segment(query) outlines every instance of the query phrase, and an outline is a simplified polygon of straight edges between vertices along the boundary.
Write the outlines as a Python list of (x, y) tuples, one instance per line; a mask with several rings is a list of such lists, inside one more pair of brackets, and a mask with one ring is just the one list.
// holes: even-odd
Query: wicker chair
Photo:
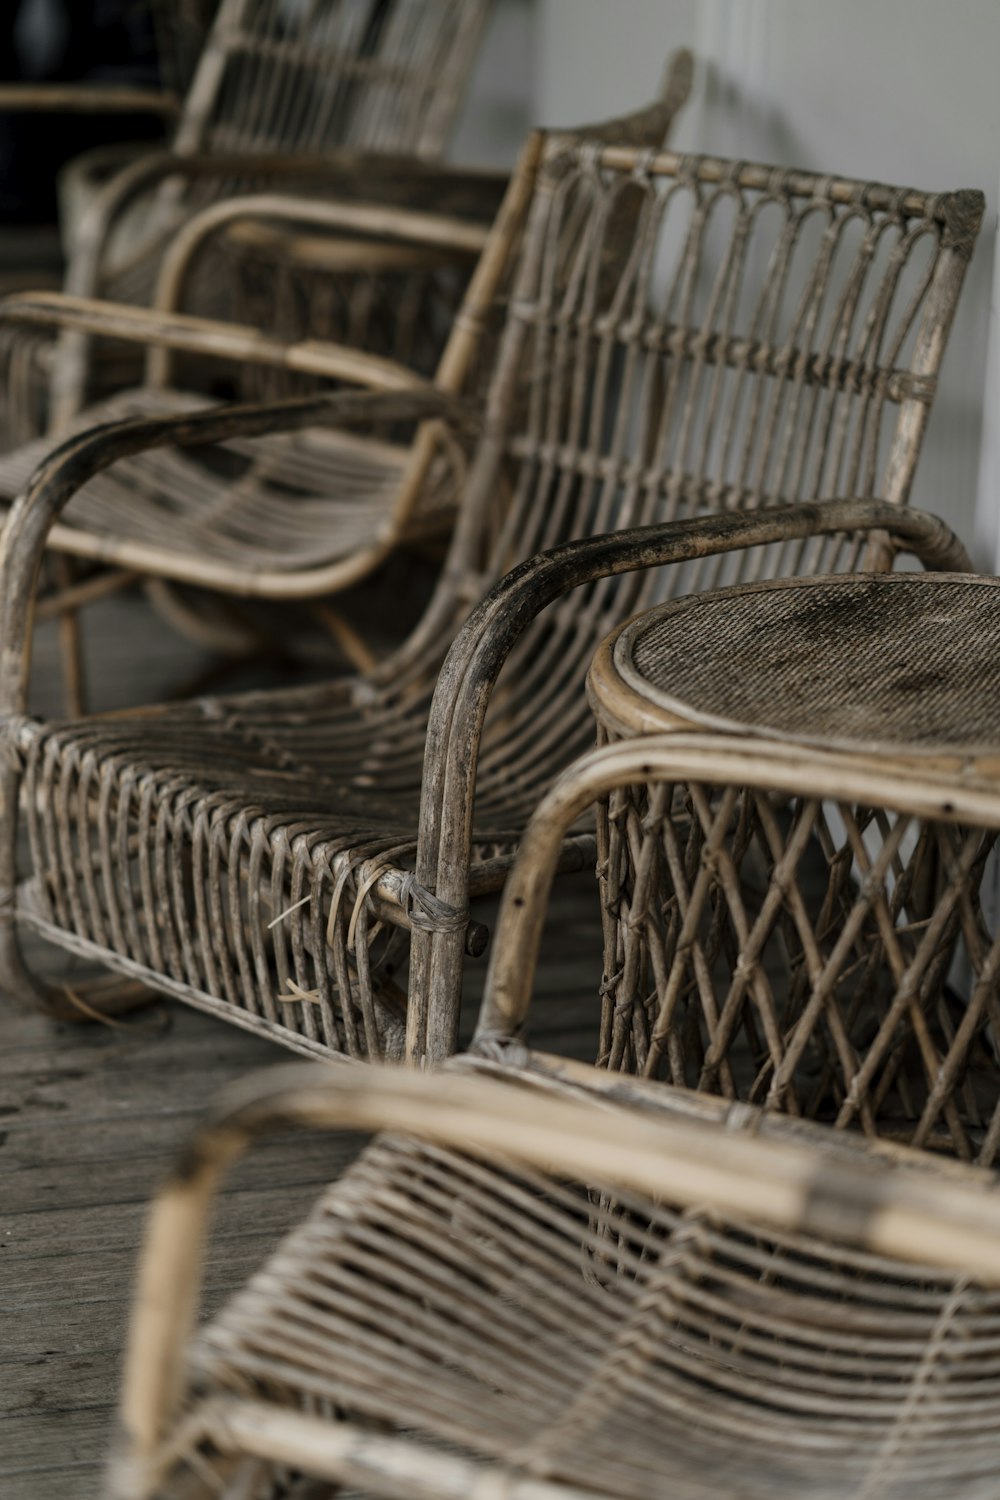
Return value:
[[(423, 620), (402, 650), (369, 674), (315, 688), (190, 703), (82, 725), (47, 726), (26, 720), (28, 603), (49, 528), (80, 484), (129, 453), (171, 443), (193, 444), (380, 408), (376, 398), (342, 395), (269, 408), (119, 425), (75, 440), (53, 457), (9, 514), (0, 561), (1, 708), (9, 714), (1, 886), (6, 889), (2, 984), (14, 993), (34, 988), (16, 945), (21, 922), (68, 949), (308, 1053), (445, 1055), (455, 1049), (464, 951), (483, 945), (468, 899), (503, 885), (526, 817), (551, 778), (593, 737), (582, 682), (594, 648), (613, 623), (664, 591), (687, 592), (727, 556), (745, 574), (854, 568), (862, 556), (888, 566), (898, 542), (934, 564), (967, 569), (965, 553), (937, 526), (904, 510), (948, 330), (983, 206), (980, 194), (929, 195), (710, 159), (551, 141), (536, 189), (483, 426), (442, 580)], [(34, 879), (15, 897), (18, 792), (33, 850)], [(838, 494), (882, 495), (879, 502), (780, 504)], [(569, 841), (566, 865), (591, 863), (593, 841)], [(758, 232), (774, 252), (749, 286)], [(782, 318), (782, 296), (801, 272), (799, 303)], [(673, 277), (656, 274), (671, 244), (679, 256)], [(713, 232), (722, 215), (730, 249), (720, 256)], [(398, 981), (410, 942), (409, 1004)], [(625, 274), (607, 274), (624, 250)]]
[[(110, 176), (71, 233), (72, 253), (64, 287), (68, 294), (144, 304), (151, 299), (159, 260), (175, 229), (208, 203), (278, 181), (285, 191), (320, 191), (330, 177), (327, 155), (334, 149), (436, 155), (444, 146), (486, 18), (488, 0), (313, 0), (291, 8), (279, 0), (222, 0), (179, 114), (169, 152), (148, 153)], [(92, 373), (90, 340), (73, 331), (60, 341), (48, 380), (46, 358), (36, 358), (37, 340), (9, 340), (8, 401), (16, 403), (13, 431), (34, 435), (43, 398), (50, 430), (61, 431), (85, 402)]]
[[(146, 382), (76, 415), (72, 431), (131, 415), (174, 414), (202, 406), (205, 365), (257, 399), (302, 393), (338, 379), (387, 390), (414, 388), (424, 375), (445, 392), (478, 389), (493, 362), (500, 315), (539, 161), (542, 136), (533, 134), (500, 203), (501, 177), (394, 158), (348, 157), (326, 167), (337, 201), (310, 202), (282, 195), (235, 195), (195, 215), (165, 253), (153, 312), (56, 294), (10, 299), (0, 307), (0, 322), (110, 336), (147, 352)], [(453, 521), (462, 472), (461, 455), (443, 429), (424, 429), (412, 451), (385, 429), (366, 445), (358, 436), (332, 443), (329, 434), (278, 436), (235, 447), (229, 468), (188, 454), (141, 456), (91, 485), (52, 536), (52, 545), (89, 565), (113, 562), (119, 571), (89, 580), (98, 596), (138, 575), (154, 580), (157, 603), (170, 582), (216, 591), (216, 601), (196, 596), (197, 610), (171, 595), (167, 619), (212, 649), (248, 649), (256, 637), (235, 625), (226, 600), (320, 601), (314, 611), (356, 668), (372, 664), (370, 648), (330, 605), (329, 596), (365, 578), (398, 546), (445, 534)], [(240, 263), (261, 252), (259, 300), (246, 311), (254, 326), (187, 316), (188, 292), (206, 251), (237, 230)], [(668, 62), (660, 97), (645, 110), (575, 132), (621, 144), (660, 146), (690, 88), (691, 56), (682, 50)], [(0, 460), (0, 496), (11, 500), (55, 443), (51, 436), (23, 445)], [(83, 712), (79, 641), (65, 660), (71, 713)], [(57, 572), (45, 610), (58, 613), (65, 580)], [(372, 285), (363, 297), (350, 270), (359, 258)], [(68, 604), (89, 596), (75, 579)]]
[[(724, 775), (793, 793), (813, 785), (809, 756), (767, 762), (758, 745), (680, 736), (604, 748), (565, 776), (531, 823), (505, 898), (476, 1050), (432, 1076), (385, 1069), (280, 1068), (233, 1100), (193, 1139), (156, 1203), (148, 1229), (123, 1390), (123, 1438), (111, 1472), (115, 1500), (334, 1494), (339, 1484), (377, 1497), (508, 1496), (524, 1500), (612, 1497), (767, 1500), (780, 1493), (826, 1500), (987, 1500), (1000, 1462), (1000, 1372), (995, 1333), (1000, 1304), (1000, 1214), (995, 1173), (527, 1050), (522, 1040), (547, 896), (568, 827), (591, 800), (632, 782)], [(193, 1338), (207, 1214), (221, 1171), (263, 1132), (295, 1124), (378, 1132), (265, 1264)], [(1000, 823), (996, 778), (972, 788), (941, 773), (873, 777), (858, 775), (878, 800)]]
[[(0, 323), (95, 332), (147, 353), (145, 382), (85, 408), (69, 426), (73, 433), (125, 417), (182, 414), (210, 405), (198, 379), (249, 388), (261, 400), (344, 383), (377, 390), (460, 390), (479, 367), (501, 279), (514, 256), (537, 165), (539, 140), (532, 137), (502, 197), (498, 179), (384, 159), (367, 161), (364, 174), (372, 201), (311, 202), (284, 195), (238, 195), (195, 215), (164, 257), (160, 287), (151, 310), (57, 294), (28, 294), (0, 304)], [(41, 607), (76, 628), (76, 612), (89, 598), (105, 596), (138, 577), (162, 584), (173, 581), (214, 591), (222, 624), (214, 624), (209, 594), (197, 612), (174, 599), (169, 620), (218, 650), (241, 640), (225, 612), (225, 599), (324, 600), (374, 570), (401, 543), (442, 534), (453, 519), (464, 461), (448, 434), (425, 429), (413, 448), (389, 430), (339, 439), (327, 432), (282, 435), (233, 446), (228, 466), (179, 452), (138, 458), (91, 485), (51, 540), (60, 557), (78, 560), (71, 584), (57, 568), (49, 579)], [(339, 299), (344, 238), (352, 265), (361, 230), (370, 267), (384, 249), (383, 292), (393, 280), (399, 293), (389, 352), (379, 352), (372, 328), (343, 327), (343, 342), (292, 324), (286, 313), (280, 338), (259, 325), (193, 316), (183, 310), (189, 270), (217, 232), (232, 228), (280, 231), (279, 262), (290, 238), (316, 262), (307, 305)], [(33, 439), (0, 458), (0, 497), (8, 504), (58, 442), (52, 436)], [(72, 713), (83, 711), (78, 637), (65, 664)], [(344, 164), (344, 191), (357, 189), (357, 161)], [(437, 203), (435, 213), (406, 205), (424, 192)], [(343, 633), (356, 665), (372, 660)], [(495, 197), (493, 229), (479, 219)]]

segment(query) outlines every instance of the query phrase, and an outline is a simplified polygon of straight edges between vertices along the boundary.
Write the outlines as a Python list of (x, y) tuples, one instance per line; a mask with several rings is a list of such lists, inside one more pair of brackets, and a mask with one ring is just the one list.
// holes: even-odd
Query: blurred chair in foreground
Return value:
[[(548, 890), (567, 828), (592, 801), (634, 781), (669, 785), (707, 775), (794, 793), (812, 788), (810, 757), (768, 760), (755, 743), (679, 734), (604, 748), (567, 773), (532, 822), (506, 893), (477, 1044), (434, 1075), (348, 1067), (279, 1069), (236, 1096), (192, 1140), (155, 1205), (147, 1234), (124, 1383), (122, 1441), (111, 1472), (114, 1500), (331, 1494), (344, 1485), (381, 1498), (508, 1495), (513, 1500), (595, 1500), (599, 1497), (770, 1500), (778, 1493), (829, 1500), (985, 1500), (1000, 1464), (1000, 1361), (994, 1336), (1000, 1307), (1000, 1205), (995, 1174), (757, 1109), (531, 1052), (523, 1042)], [(211, 1321), (194, 1333), (208, 1210), (221, 1172), (263, 1132), (292, 1125), (378, 1132), (270, 1259)], [(1000, 823), (998, 789), (902, 772), (887, 794), (891, 803)]]

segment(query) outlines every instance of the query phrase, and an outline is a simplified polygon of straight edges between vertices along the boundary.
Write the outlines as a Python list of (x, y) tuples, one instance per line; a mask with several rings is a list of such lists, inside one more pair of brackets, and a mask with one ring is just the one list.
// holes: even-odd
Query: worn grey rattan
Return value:
[[(16, 947), (17, 923), (28, 922), (56, 942), (307, 1052), (394, 1053), (439, 1056), (454, 1050), (464, 948), (482, 941), (468, 914), (469, 896), (502, 885), (528, 812), (552, 777), (593, 734), (581, 685), (594, 648), (611, 625), (657, 597), (712, 581), (713, 557), (737, 558), (740, 572), (853, 569), (862, 558), (887, 566), (898, 543), (934, 565), (964, 570), (969, 560), (943, 527), (904, 510), (952, 315), (982, 208), (979, 194), (930, 195), (749, 165), (552, 140), (539, 176), (484, 420), (439, 589), (403, 650), (369, 674), (304, 691), (205, 701), (87, 725), (43, 726), (24, 720), (27, 650), (24, 613), (48, 528), (79, 484), (130, 451), (219, 439), (381, 408), (374, 397), (313, 398), (286, 406), (123, 425), (74, 441), (48, 464), (10, 514), (3, 546), (3, 707), (10, 713), (7, 809), (21, 803), (33, 846), (33, 879), (15, 896), (14, 817), (5, 819), (6, 988), (31, 989)], [(568, 844), (566, 861), (589, 862), (593, 844)], [(840, 493), (883, 499), (791, 505)], [(778, 313), (793, 284), (802, 290), (793, 312)], [(410, 939), (410, 1002), (401, 983)], [(765, 229), (771, 254), (750, 253)], [(728, 249), (714, 242), (721, 215)]]
[[(998, 1471), (1000, 1218), (994, 1173), (529, 1051), (522, 1041), (548, 892), (566, 832), (586, 804), (636, 780), (729, 777), (798, 795), (837, 758), (796, 748), (768, 764), (756, 742), (686, 734), (606, 747), (566, 774), (532, 822), (508, 887), (475, 1052), (432, 1077), (399, 1070), (278, 1069), (218, 1112), (187, 1149), (150, 1219), (123, 1391), (123, 1439), (111, 1473), (115, 1500), (133, 1500), (333, 1493), (337, 1483), (384, 1497), (598, 1497), (863, 1500), (988, 1500)], [(383, 1130), (232, 1300), (193, 1337), (205, 1218), (221, 1171), (264, 1130), (292, 1123)], [(996, 779), (893, 774), (885, 765), (881, 783), (856, 767), (857, 779), (895, 805), (1000, 823)]]
[(994, 817), (965, 823), (948, 804), (924, 818), (865, 787), (866, 770), (880, 789), (899, 767), (937, 787), (988, 779), (997, 767), (1000, 730), (993, 689), (999, 580), (971, 575), (897, 575), (790, 581), (712, 593), (640, 616), (600, 649), (591, 672), (591, 696), (602, 732), (611, 739), (683, 725), (762, 738), (761, 763), (768, 768), (796, 744), (843, 752), (841, 784), (827, 766), (817, 791), (781, 803), (754, 782), (717, 787), (711, 779), (618, 790), (598, 817), (606, 948), (605, 1007), (599, 1055), (607, 1065), (890, 1135), (993, 1164), (1000, 1141), (1000, 1083), (994, 1030), (1000, 1017)]

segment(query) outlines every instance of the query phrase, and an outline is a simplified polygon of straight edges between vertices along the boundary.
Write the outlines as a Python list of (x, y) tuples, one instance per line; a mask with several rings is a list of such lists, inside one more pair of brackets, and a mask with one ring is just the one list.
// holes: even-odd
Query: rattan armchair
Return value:
[[(783, 1493), (826, 1500), (984, 1500), (996, 1490), (1000, 1377), (995, 1335), (1000, 1302), (1000, 1207), (995, 1173), (721, 1100), (529, 1051), (524, 1038), (547, 898), (568, 830), (591, 801), (629, 784), (733, 777), (767, 791), (811, 794), (831, 773), (830, 758), (783, 754), (770, 761), (757, 743), (674, 736), (604, 748), (566, 774), (533, 818), (507, 889), (475, 1049), (433, 1075), (385, 1069), (278, 1069), (232, 1099), (192, 1140), (154, 1207), (147, 1234), (125, 1372), (122, 1440), (110, 1473), (114, 1500), (333, 1494), (340, 1485), (383, 1497), (509, 1496), (524, 1500), (607, 1497), (766, 1500)], [(194, 1335), (208, 1208), (223, 1170), (264, 1131), (292, 1125), (378, 1132), (263, 1267)], [(856, 775), (875, 799), (942, 817), (1000, 820), (996, 780), (866, 769)]]
[[(593, 651), (610, 626), (662, 592), (689, 592), (726, 565), (743, 575), (889, 565), (899, 544), (933, 565), (967, 569), (969, 560), (945, 528), (904, 510), (958, 292), (983, 207), (980, 194), (929, 195), (704, 158), (551, 140), (539, 174), (482, 427), (439, 589), (406, 646), (370, 673), (310, 689), (199, 701), (86, 724), (45, 726), (26, 719), (29, 602), (49, 529), (79, 485), (132, 451), (217, 440), (379, 407), (376, 397), (317, 397), (273, 408), (120, 425), (75, 439), (51, 459), (9, 514), (0, 561), (1, 708), (8, 714), (4, 804), (2, 984), (9, 990), (59, 999), (32, 981), (17, 946), (22, 922), (61, 946), (310, 1054), (443, 1056), (455, 1049), (464, 954), (485, 940), (469, 911), (470, 897), (502, 886), (528, 813), (552, 778), (593, 737), (582, 682)], [(31, 839), (33, 878), (16, 893), (16, 807)], [(593, 840), (566, 845), (566, 864), (591, 862)], [(720, 256), (713, 232), (721, 214), (729, 248)], [(670, 245), (679, 252), (673, 276), (660, 275)], [(809, 503), (837, 493), (881, 500)], [(781, 321), (791, 279), (802, 292)], [(758, 233), (775, 253), (754, 260)], [(409, 946), (409, 1003), (402, 983)]]
[[(377, 390), (462, 390), (482, 355), (484, 337), (494, 328), (496, 292), (516, 249), (537, 166), (539, 140), (532, 137), (504, 193), (500, 180), (389, 159), (369, 160), (364, 170), (370, 201), (357, 201), (358, 163), (344, 158), (341, 201), (308, 201), (284, 195), (237, 195), (194, 216), (166, 253), (153, 309), (54, 294), (29, 294), (0, 303), (0, 325), (80, 331), (145, 355), (146, 380), (82, 411), (70, 425), (73, 432), (132, 416), (179, 416), (210, 404), (198, 384), (248, 388), (260, 399), (346, 384)], [(415, 446), (385, 430), (343, 436), (318, 431), (265, 437), (229, 449), (228, 464), (177, 451), (128, 461), (89, 486), (50, 540), (59, 555), (78, 560), (72, 586), (56, 571), (42, 606), (75, 626), (75, 609), (137, 578), (194, 585), (227, 599), (324, 599), (372, 571), (399, 544), (446, 532), (453, 517), (464, 466), (461, 453), (442, 431), (423, 430)], [(288, 242), (313, 260), (310, 306), (338, 298), (344, 245), (352, 265), (362, 237), (369, 269), (384, 251), (383, 290), (397, 289), (390, 337), (342, 322), (342, 341), (283, 316), (280, 336), (268, 326), (192, 315), (184, 309), (190, 269), (217, 234), (231, 228), (281, 231), (283, 238), (268, 261), (285, 261)], [(7, 505), (58, 441), (49, 435), (21, 445), (0, 458), (0, 494)], [(211, 595), (195, 619), (169, 617), (218, 647), (220, 632), (211, 628)], [(82, 680), (77, 648), (65, 665), (70, 685)], [(411, 206), (424, 192), (439, 206), (432, 212)]]
[[(147, 352), (146, 382), (76, 415), (73, 431), (130, 415), (175, 414), (206, 404), (197, 386), (184, 385), (193, 361), (231, 379), (261, 400), (344, 381), (384, 390), (415, 388), (425, 376), (440, 392), (479, 391), (495, 361), (497, 333), (541, 159), (543, 135), (530, 136), (501, 202), (502, 178), (395, 158), (331, 158), (325, 167), (336, 201), (309, 202), (284, 195), (236, 195), (195, 215), (164, 254), (152, 311), (60, 295), (30, 295), (0, 304), (0, 324), (99, 334)], [(119, 571), (89, 579), (90, 595), (77, 578), (65, 602), (68, 608), (136, 576), (210, 589), (222, 598), (222, 631), (213, 628), (210, 607), (194, 615), (172, 600), (169, 620), (224, 650), (235, 634), (224, 599), (312, 601), (356, 666), (370, 665), (371, 653), (330, 605), (329, 596), (365, 578), (397, 547), (448, 532), (465, 474), (462, 453), (442, 427), (422, 429), (412, 447), (383, 427), (370, 438), (299, 432), (230, 446), (230, 464), (178, 452), (139, 456), (90, 484), (51, 535), (52, 546), (89, 566), (114, 563)], [(188, 291), (206, 250), (233, 231), (258, 232), (250, 247), (266, 254), (265, 310), (255, 326), (188, 316)], [(660, 147), (690, 86), (691, 54), (679, 51), (669, 60), (660, 97), (635, 114), (574, 131), (575, 138)], [(12, 499), (56, 441), (51, 437), (23, 445), (0, 460), (0, 497)], [(303, 307), (274, 316), (282, 298), (281, 264), (297, 279), (305, 264), (311, 285)], [(358, 260), (382, 288), (374, 298), (344, 288), (344, 275)], [(66, 660), (71, 712), (81, 713), (79, 647)], [(628, 251), (627, 231), (609, 253), (621, 260)], [(58, 586), (44, 608), (60, 611)]]
[[(64, 286), (70, 295), (148, 304), (161, 256), (175, 229), (205, 205), (250, 189), (280, 184), (283, 191), (319, 191), (331, 179), (326, 155), (335, 150), (405, 152), (419, 158), (436, 156), (445, 144), (487, 16), (488, 0), (396, 0), (372, 6), (367, 0), (313, 0), (291, 8), (279, 0), (222, 0), (180, 110), (169, 150), (147, 154), (112, 174), (72, 230), (72, 251)], [(56, 359), (35, 358), (36, 337), (24, 348), (8, 333), (9, 369), (17, 377), (7, 396), (16, 403), (19, 428), (38, 423), (41, 405), (51, 431), (61, 431), (88, 398), (92, 344), (77, 330), (60, 341)], [(201, 311), (211, 311), (212, 288), (207, 287)], [(226, 278), (234, 274), (232, 254), (224, 268)]]

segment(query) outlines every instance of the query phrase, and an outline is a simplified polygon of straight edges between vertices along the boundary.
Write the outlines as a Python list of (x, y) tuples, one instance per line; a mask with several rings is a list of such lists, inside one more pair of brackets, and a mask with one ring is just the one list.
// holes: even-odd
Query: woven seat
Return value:
[[(247, 591), (262, 594), (295, 592), (299, 581), (307, 595), (326, 592), (324, 585), (339, 568), (364, 574), (400, 538), (439, 531), (455, 508), (462, 474), (443, 452), (434, 459), (422, 483), (418, 506), (401, 527), (394, 516), (412, 456), (408, 444), (319, 430), (232, 443), (230, 474), (180, 449), (158, 450), (123, 462), (87, 485), (49, 541), (62, 551), (85, 558), (115, 557), (124, 566), (141, 566), (155, 556), (158, 576), (187, 583), (235, 577), (235, 556)], [(195, 394), (154, 387), (127, 392), (91, 408), (73, 425), (76, 431), (135, 416), (176, 415), (205, 409), (208, 400)], [(52, 448), (51, 440), (39, 439), (0, 459), (0, 488), (13, 500)]]
[[(15, 808), (21, 767), (32, 785), (21, 802), (34, 853), (31, 903), (11, 910), (3, 982), (14, 991), (32, 986), (16, 948), (16, 921), (31, 921), (54, 941), (293, 1045), (378, 1055), (398, 1047), (408, 946), (407, 1048), (438, 1057), (454, 1050), (472, 895), (501, 886), (526, 814), (555, 775), (593, 736), (582, 684), (595, 646), (612, 625), (658, 597), (684, 594), (727, 560), (743, 577), (795, 567), (804, 543), (815, 571), (891, 565), (897, 549), (959, 571), (969, 562), (945, 527), (904, 507), (980, 204), (978, 195), (912, 194), (743, 164), (551, 138), (543, 148), (492, 378), (439, 588), (404, 648), (369, 673), (311, 690), (208, 700), (55, 729), (26, 721), (26, 615), (48, 526), (87, 478), (163, 445), (199, 446), (278, 430), (273, 409), (210, 411), (82, 436), (51, 461), (13, 511), (4, 534), (0, 633), (7, 673), (1, 697), (16, 758), (4, 807)], [(789, 247), (803, 236), (797, 271), (830, 316), (825, 324), (806, 297), (798, 325), (777, 331), (769, 360), (748, 336), (787, 283), (789, 258), (765, 255), (739, 320), (725, 288), (744, 277), (737, 252), (751, 223)], [(287, 403), (279, 419), (287, 429), (389, 413), (452, 418), (453, 405), (424, 406), (413, 396), (325, 396)], [(835, 363), (792, 359), (808, 328), (817, 348), (847, 348), (854, 329), (867, 378), (847, 384)], [(714, 439), (746, 404), (760, 417), (742, 450)], [(843, 251), (831, 286), (829, 244), (809, 241), (818, 206)], [(8, 863), (0, 883), (15, 888), (14, 829), (7, 819)], [(282, 800), (297, 775), (308, 784), (309, 805)], [(669, 249), (680, 247), (672, 281), (659, 275)], [(714, 226), (725, 226), (729, 249), (719, 258)], [(576, 864), (593, 848), (574, 843), (565, 857)], [(877, 306), (882, 334), (873, 344), (869, 314)], [(831, 434), (822, 450), (810, 446), (815, 427)], [(289, 1003), (285, 974), (307, 998)]]
[(768, 1500), (780, 1493), (854, 1499), (861, 1490), (884, 1497), (986, 1495), (1000, 1461), (1000, 1358), (991, 1347), (1000, 1312), (1000, 1294), (962, 1285), (955, 1275), (828, 1246), (805, 1234), (770, 1236), (712, 1214), (661, 1207), (619, 1188), (614, 1207), (598, 1214), (578, 1187), (389, 1136), (322, 1197), (309, 1217), (211, 1323), (192, 1348), (188, 1378), (196, 1392), (306, 1410), (348, 1410), (353, 1419), (448, 1445), (470, 1460), (589, 1494), (698, 1497), (720, 1491), (736, 1500)]
[[(278, 1069), (220, 1110), (184, 1153), (151, 1218), (124, 1386), (124, 1438), (112, 1469), (115, 1500), (323, 1494), (338, 1483), (374, 1496), (653, 1497), (850, 1500), (987, 1500), (998, 1467), (1000, 1222), (994, 1174), (761, 1110), (548, 1057), (526, 1048), (532, 978), (563, 835), (583, 806), (620, 785), (726, 773), (799, 795), (837, 757), (801, 750), (770, 765), (755, 741), (732, 738), (723, 773), (715, 738), (682, 733), (603, 748), (566, 773), (533, 818), (507, 889), (474, 1050), (431, 1077), (398, 1070)], [(193, 1337), (201, 1227), (221, 1170), (262, 1131), (291, 1124), (382, 1130), (242, 1289)], [(954, 816), (1000, 820), (997, 780), (940, 775), (931, 788), (911, 766), (892, 779), (896, 805), (955, 796)]]

